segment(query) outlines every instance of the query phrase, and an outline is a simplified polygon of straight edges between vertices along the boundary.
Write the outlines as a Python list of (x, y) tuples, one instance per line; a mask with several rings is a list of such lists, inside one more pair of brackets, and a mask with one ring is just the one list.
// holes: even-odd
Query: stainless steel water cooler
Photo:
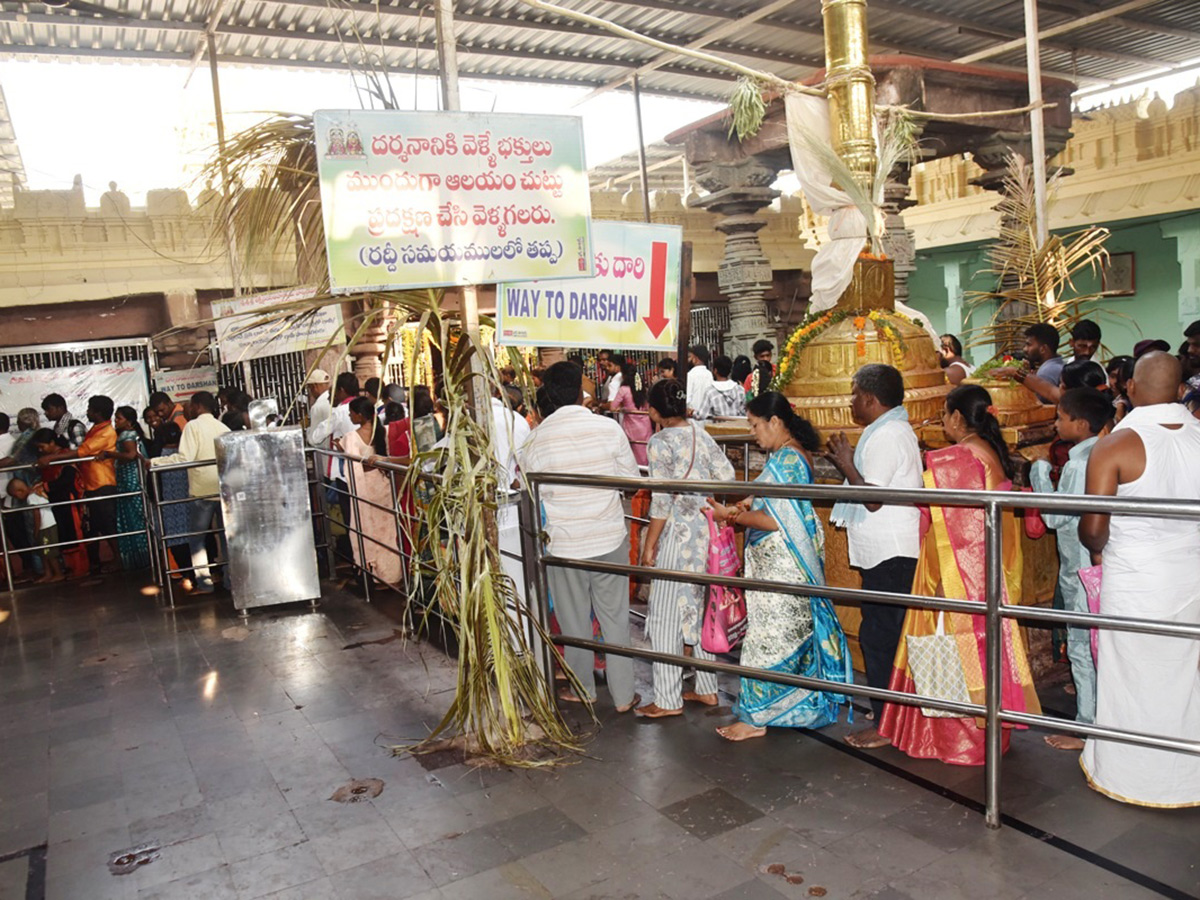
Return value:
[(278, 604), (318, 600), (320, 589), (302, 428), (296, 426), (232, 432), (217, 438), (215, 446), (234, 604), (240, 610)]

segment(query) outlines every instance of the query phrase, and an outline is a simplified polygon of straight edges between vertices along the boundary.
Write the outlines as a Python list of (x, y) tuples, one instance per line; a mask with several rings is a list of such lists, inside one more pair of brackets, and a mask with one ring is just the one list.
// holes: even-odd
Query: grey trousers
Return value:
[[(591, 615), (593, 610), (605, 642), (625, 646), (630, 645), (629, 600), (629, 576), (550, 567), (547, 572), (548, 583), (558, 623), (564, 635), (588, 639), (592, 638)], [(615, 707), (628, 706), (634, 700), (634, 680), (632, 659), (610, 654), (605, 657), (608, 685)], [(592, 650), (563, 647), (565, 661), (579, 679), (589, 699), (596, 697)], [(595, 559), (602, 562), (628, 564), (629, 550), (627, 537), (616, 549)]]

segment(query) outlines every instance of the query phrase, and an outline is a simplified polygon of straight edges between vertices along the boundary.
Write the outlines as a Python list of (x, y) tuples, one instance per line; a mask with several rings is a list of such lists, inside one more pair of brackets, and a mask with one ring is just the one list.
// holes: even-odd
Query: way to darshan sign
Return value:
[(622, 349), (671, 349), (677, 340), (677, 314), (681, 275), (682, 227), (597, 220), (592, 225), (595, 276), (591, 278), (502, 284), (497, 293), (497, 334), (499, 343), (507, 345), (574, 347), (609, 346)]
[(534, 279), (591, 276), (590, 195), (584, 160), (581, 121), (578, 117), (486, 113), (318, 110), (314, 113), (323, 216), (333, 293), (451, 286)]

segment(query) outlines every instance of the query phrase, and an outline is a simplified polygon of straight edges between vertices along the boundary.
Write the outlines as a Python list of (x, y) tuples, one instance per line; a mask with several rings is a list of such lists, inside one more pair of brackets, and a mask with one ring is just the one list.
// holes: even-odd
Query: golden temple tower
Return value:
[[(929, 420), (938, 420), (949, 388), (932, 338), (921, 326), (895, 312), (892, 261), (870, 257), (865, 253), (856, 264), (853, 280), (832, 310), (794, 332), (785, 346), (781, 366), (790, 376), (784, 391), (796, 409), (824, 433), (843, 430), (853, 434), (857, 428), (851, 417), (850, 402), (852, 376), (862, 366), (873, 362), (892, 365), (902, 372), (906, 389), (905, 406), (914, 425)], [(868, 60), (867, 0), (822, 0), (826, 56), (826, 77), (833, 149), (847, 164), (857, 181), (869, 190), (876, 177), (877, 159), (875, 140), (875, 84)]]

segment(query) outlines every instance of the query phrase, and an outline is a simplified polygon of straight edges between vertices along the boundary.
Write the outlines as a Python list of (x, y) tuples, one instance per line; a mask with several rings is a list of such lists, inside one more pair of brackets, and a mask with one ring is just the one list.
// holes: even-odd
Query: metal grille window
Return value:
[(691, 345), (699, 344), (708, 348), (714, 356), (723, 354), (724, 338), (730, 327), (730, 317), (728, 305), (723, 304), (714, 306), (692, 308), (691, 313)]
[(146, 367), (148, 372), (152, 364), (151, 341), (147, 338), (130, 341), (102, 341), (82, 343), (35, 345), (0, 349), (0, 372), (17, 372), (108, 363), (142, 362)]

